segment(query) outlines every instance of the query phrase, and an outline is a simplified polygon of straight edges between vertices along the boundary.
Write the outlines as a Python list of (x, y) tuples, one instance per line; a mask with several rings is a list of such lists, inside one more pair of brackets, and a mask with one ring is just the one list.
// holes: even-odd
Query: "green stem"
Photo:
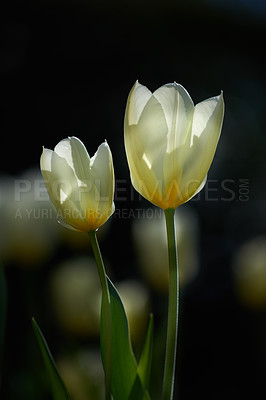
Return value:
[(175, 210), (170, 208), (165, 210), (165, 216), (167, 232), (168, 244), (169, 272), (169, 295), (168, 320), (166, 350), (165, 365), (163, 383), (163, 391), (162, 400), (172, 400), (173, 398), (175, 371), (176, 356), (178, 321), (178, 294), (179, 290), (178, 279), (177, 246), (176, 246), (174, 214)]
[(105, 400), (111, 400), (111, 320), (110, 297), (109, 290), (104, 265), (99, 246), (96, 235), (96, 232), (93, 230), (89, 232), (90, 240), (96, 262), (98, 270), (101, 285), (102, 289), (102, 301), (104, 305), (102, 308), (103, 316), (105, 323), (106, 328), (105, 335), (106, 350), (105, 361)]

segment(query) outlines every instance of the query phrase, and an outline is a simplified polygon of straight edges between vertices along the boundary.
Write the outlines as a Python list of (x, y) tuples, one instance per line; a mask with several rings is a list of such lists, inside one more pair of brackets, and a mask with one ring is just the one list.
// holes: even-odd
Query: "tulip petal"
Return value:
[(66, 139), (61, 140), (55, 147), (55, 153), (61, 157), (65, 159), (68, 164), (72, 169), (80, 182), (79, 181), (80, 186), (84, 186), (87, 182), (90, 176), (90, 158), (88, 153), (83, 143), (77, 138), (73, 136)]
[[(206, 176), (212, 162), (218, 142), (220, 136), (224, 113), (224, 103), (222, 93), (221, 95), (204, 101), (196, 105), (193, 120), (191, 138), (188, 138), (183, 150), (183, 163), (182, 186), (181, 191), (185, 192), (187, 199), (194, 195), (193, 194), (200, 186)], [(190, 188), (185, 190), (185, 186)]]
[(75, 190), (78, 184), (76, 177), (72, 169), (64, 158), (61, 157), (56, 153), (51, 150), (44, 148), (41, 158), (41, 170), (50, 196), (53, 202), (57, 204), (62, 204), (67, 197)]
[(72, 151), (70, 142), (69, 138), (67, 138), (62, 140), (55, 146), (54, 150), (55, 152), (55, 153), (67, 161), (68, 165), (74, 170), (74, 168), (72, 156)]
[[(90, 163), (90, 157), (83, 143), (77, 137), (71, 137), (60, 142), (58, 151), (60, 151), (67, 159), (69, 164), (73, 165), (73, 170), (77, 178), (78, 186), (72, 194), (71, 198), (68, 199), (68, 206), (75, 208), (75, 214), (80, 216), (82, 222), (89, 224), (90, 228), (94, 229), (97, 220), (101, 214), (99, 210), (99, 203), (100, 195), (97, 183), (102, 185), (101, 178), (92, 175), (92, 171)], [(77, 197), (79, 204), (75, 204), (75, 197)]]
[(73, 163), (73, 165), (75, 173), (79, 180), (86, 184), (90, 178), (90, 158), (85, 146), (84, 145), (78, 138), (74, 137), (70, 137), (69, 139), (71, 148), (71, 152)]
[(167, 153), (172, 153), (176, 149), (185, 143), (188, 134), (190, 130), (194, 107), (193, 101), (188, 93), (181, 84), (172, 83), (163, 86), (156, 90), (153, 95), (158, 101), (163, 109), (168, 128), (168, 132)]
[(135, 188), (140, 194), (153, 203), (164, 209), (169, 208), (175, 208), (197, 194), (203, 187), (206, 181), (208, 172), (217, 146), (222, 126), (224, 111), (224, 105), (222, 95), (204, 101), (195, 106), (190, 96), (182, 86), (176, 83), (164, 85), (151, 94), (149, 90), (136, 82), (130, 93), (126, 108), (124, 128), (125, 132), (125, 145), (132, 183)]
[(138, 81), (136, 81), (128, 97), (128, 106), (127, 104), (128, 110), (127, 117), (129, 125), (133, 125), (137, 124), (141, 114), (146, 104), (152, 95), (151, 91), (145, 86), (141, 85)]
[(195, 110), (193, 120), (191, 139), (191, 144), (192, 146), (194, 141), (195, 137), (200, 137), (204, 133), (206, 136), (206, 132), (211, 130), (213, 125), (214, 124), (218, 125), (218, 129), (217, 133), (220, 134), (220, 129), (222, 122), (224, 114), (224, 107), (223, 94), (215, 97), (210, 98), (199, 103), (195, 106)]
[(163, 161), (167, 144), (167, 133), (168, 131), (165, 116), (162, 108), (160, 104), (153, 95), (146, 104), (140, 117), (135, 134), (135, 139), (141, 147), (143, 158), (149, 168), (154, 170), (159, 179), (162, 173)]
[[(92, 182), (94, 189), (94, 208), (98, 214), (94, 216), (97, 219), (102, 219), (106, 220), (114, 211), (114, 205), (113, 201), (114, 191), (114, 174), (112, 156), (111, 151), (106, 141), (99, 146), (99, 147), (95, 154), (91, 159), (91, 174)], [(86, 197), (82, 197), (82, 207), (87, 207), (86, 201), (87, 201)]]
[(183, 86), (176, 83), (173, 83), (162, 86), (154, 92), (154, 95), (161, 105), (164, 113), (168, 128), (167, 139), (167, 147), (163, 167), (164, 191), (163, 195), (166, 201), (164, 208), (172, 207), (179, 192), (179, 183), (182, 172), (182, 158), (181, 149), (187, 138), (190, 134), (194, 107), (193, 101)]
[(114, 210), (113, 198), (114, 190), (114, 176), (111, 152), (107, 143), (100, 146), (94, 157), (91, 160), (85, 147), (81, 141), (75, 137), (70, 137), (58, 143), (54, 151), (48, 149), (44, 149), (40, 161), (42, 174), (50, 197), (57, 210), (57, 217), (60, 222), (67, 227), (86, 232), (97, 229), (110, 217)]
[(194, 186), (198, 188), (197, 189), (187, 190), (191, 193), (192, 193), (189, 198), (186, 199), (186, 202), (190, 200), (198, 194), (204, 187), (207, 181), (207, 175), (206, 175), (200, 185), (198, 187), (198, 183), (196, 182), (195, 181), (196, 185)]
[(136, 190), (140, 192), (144, 197), (155, 204), (157, 204), (157, 200), (163, 196), (161, 191), (163, 180), (162, 172), (163, 170), (163, 162), (165, 155), (167, 144), (167, 126), (163, 110), (156, 98), (152, 95), (145, 106), (136, 125), (130, 125), (128, 116), (130, 113), (130, 103), (127, 104), (125, 123), (125, 141), (126, 151), (130, 169), (132, 183)]
[(43, 147), (43, 151), (40, 160), (40, 167), (42, 171), (47, 171), (51, 172), (52, 165), (51, 167), (52, 162), (51, 159), (52, 159), (52, 155), (53, 151), (49, 149)]
[(136, 191), (140, 193), (143, 197), (155, 204), (157, 204), (156, 199), (160, 198), (161, 200), (162, 195), (161, 186), (161, 182), (157, 178), (153, 169), (149, 166), (149, 162), (145, 158), (145, 154), (141, 153), (139, 158), (138, 154), (141, 147), (136, 142), (135, 137), (138, 135), (133, 132), (137, 130), (137, 126), (131, 126), (129, 129), (130, 133), (125, 136), (125, 143), (127, 151), (127, 157), (130, 169), (130, 176), (132, 184)]
[[(71, 148), (71, 152), (73, 163), (74, 172), (77, 177), (79, 186), (78, 191), (80, 203), (79, 206), (82, 211), (82, 214), (89, 225), (91, 229), (95, 229), (97, 221), (101, 214), (99, 210), (100, 189), (99, 186), (105, 186), (101, 180), (103, 176), (99, 177), (93, 173), (91, 165), (92, 163), (92, 159), (90, 159), (89, 155), (84, 145), (78, 138), (74, 137), (70, 137), (69, 140)], [(106, 179), (106, 176), (103, 178)]]
[(91, 173), (94, 181), (100, 183), (99, 189), (99, 193), (101, 197), (108, 197), (107, 201), (113, 198), (114, 188), (114, 175), (112, 157), (111, 151), (106, 141), (99, 146), (99, 147), (95, 154), (91, 159)]
[(63, 218), (64, 217), (59, 216), (59, 218), (57, 220), (58, 223), (64, 227), (69, 229), (73, 231), (80, 231), (80, 229), (74, 228), (75, 227), (67, 223), (66, 222)]
[(85, 220), (80, 207), (80, 196), (77, 179), (72, 169), (64, 158), (60, 157), (56, 152), (44, 148), (41, 158), (41, 171), (51, 200), (58, 211), (58, 220), (64, 220), (66, 224), (74, 227), (79, 230), (81, 225), (83, 226)]

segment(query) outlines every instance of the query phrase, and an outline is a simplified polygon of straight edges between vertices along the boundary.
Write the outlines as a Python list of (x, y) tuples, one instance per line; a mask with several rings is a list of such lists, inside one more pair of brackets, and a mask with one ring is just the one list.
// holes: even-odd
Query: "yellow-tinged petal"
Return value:
[(41, 169), (46, 185), (49, 195), (51, 199), (55, 205), (63, 203), (66, 198), (77, 189), (78, 183), (75, 175), (73, 169), (69, 165), (66, 160), (53, 151), (48, 149), (44, 149), (41, 158)]
[(220, 135), (224, 112), (224, 104), (222, 95), (204, 101), (195, 106), (188, 93), (182, 86), (175, 83), (162, 86), (152, 94), (148, 89), (136, 82), (131, 91), (128, 98), (125, 116), (125, 145), (132, 183), (136, 190), (143, 196), (154, 204), (164, 209), (169, 208), (174, 208), (187, 201), (201, 190), (204, 185), (217, 145)]
[(96, 184), (99, 184), (99, 191), (100, 197), (111, 204), (113, 200), (114, 190), (114, 174), (112, 156), (111, 151), (107, 142), (103, 142), (99, 147), (95, 154), (91, 159), (91, 173), (94, 180)]
[[(138, 160), (138, 145), (135, 140), (134, 130), (138, 128), (135, 125), (130, 128), (131, 133), (127, 136), (126, 140), (126, 144), (127, 148), (131, 148), (132, 151), (127, 153), (128, 162), (130, 166), (130, 174), (133, 187), (145, 198), (155, 204), (161, 201), (162, 197), (162, 183), (158, 179), (150, 165), (148, 159), (145, 158), (145, 152)], [(134, 162), (137, 158), (138, 162)]]
[(74, 137), (69, 137), (69, 140), (71, 148), (71, 153), (73, 162), (73, 166), (75, 173), (79, 180), (85, 183), (87, 182), (90, 177), (90, 158), (88, 153), (84, 145), (78, 138)]
[[(112, 158), (111, 152), (108, 145), (104, 143), (99, 147), (98, 151), (91, 160), (85, 147), (81, 141), (74, 137), (62, 140), (56, 147), (54, 151), (48, 149), (44, 149), (40, 161), (41, 169), (49, 195), (58, 212), (58, 217), (64, 225), (70, 226), (75, 229), (87, 232), (99, 228), (110, 216), (114, 209), (113, 201), (114, 189), (114, 176)], [(101, 196), (102, 192), (106, 197)]]
[(141, 114), (146, 104), (152, 95), (152, 94), (148, 88), (142, 85), (137, 81), (136, 81), (130, 93), (129, 92), (127, 107), (127, 113), (126, 118), (128, 119), (127, 123), (130, 125), (134, 125), (137, 124)]
[(187, 91), (180, 84), (174, 83), (162, 86), (154, 92), (154, 96), (158, 99), (163, 109), (168, 126), (167, 141), (167, 147), (163, 165), (164, 194), (163, 195), (166, 201), (162, 205), (163, 208), (173, 208), (175, 204), (177, 196), (179, 196), (179, 185), (182, 173), (182, 154), (181, 149), (187, 138), (190, 134), (194, 109), (194, 105), (192, 100)]
[[(112, 156), (111, 151), (106, 141), (99, 146), (99, 147), (95, 154), (91, 159), (91, 169), (90, 171), (91, 175), (92, 183), (95, 187), (94, 209), (97, 211), (97, 215), (95, 215), (95, 221), (97, 224), (97, 218), (101, 222), (101, 219), (106, 219), (113, 214), (115, 207), (113, 202), (114, 194), (114, 174)], [(86, 198), (82, 198), (82, 207), (86, 209)]]
[(41, 170), (43, 170), (51, 172), (51, 159), (53, 151), (44, 147), (43, 146), (42, 156), (41, 154), (40, 162), (40, 166)]
[(55, 146), (54, 151), (57, 155), (65, 159), (69, 166), (74, 170), (73, 160), (72, 155), (72, 151), (70, 142), (69, 138), (67, 138), (62, 140)]
[(128, 161), (130, 165), (131, 179), (134, 187), (138, 191), (146, 198), (157, 205), (157, 197), (161, 198), (161, 194), (163, 178), (161, 175), (162, 167), (167, 144), (167, 126), (163, 110), (161, 106), (155, 97), (151, 96), (145, 105), (139, 118), (137, 124), (129, 124), (129, 116), (132, 104), (129, 97), (127, 107), (125, 121), (125, 143)]
[(216, 127), (218, 128), (217, 132), (219, 138), (221, 128), (221, 124), (223, 119), (224, 113), (224, 107), (223, 92), (218, 96), (210, 98), (199, 103), (195, 106), (195, 110), (193, 118), (192, 130), (191, 141), (192, 146), (194, 141), (195, 137), (199, 137), (208, 130), (212, 129)]
[(167, 153), (172, 153), (176, 149), (185, 143), (187, 136), (190, 131), (194, 108), (193, 102), (188, 92), (184, 89), (182, 85), (175, 83), (171, 83), (163, 86), (156, 90), (153, 95), (158, 101), (163, 109), (168, 128), (167, 141)]
[(224, 103), (222, 93), (221, 95), (204, 101), (196, 105), (192, 125), (191, 139), (185, 145), (183, 151), (183, 170), (181, 186), (181, 190), (184, 195), (184, 198), (191, 198), (193, 192), (196, 192), (207, 174), (212, 162), (217, 146), (221, 131), (224, 114)]

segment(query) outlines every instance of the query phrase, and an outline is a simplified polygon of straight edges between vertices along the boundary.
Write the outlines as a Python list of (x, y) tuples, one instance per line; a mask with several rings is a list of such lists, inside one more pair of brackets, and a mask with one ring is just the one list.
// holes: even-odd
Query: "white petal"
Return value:
[(113, 199), (114, 189), (114, 174), (112, 156), (111, 151), (106, 141), (99, 146), (99, 147), (95, 155), (91, 159), (91, 172), (94, 180), (96, 184), (99, 183), (99, 192), (101, 197), (108, 197), (111, 204)]
[(202, 133), (207, 131), (209, 124), (209, 128), (215, 119), (219, 120), (223, 119), (224, 111), (223, 94), (206, 100), (199, 103), (195, 106), (195, 110), (193, 120), (191, 139), (191, 146), (195, 138), (196, 137), (200, 137)]
[[(107, 142), (105, 140), (98, 148), (96, 152), (93, 157), (92, 157), (90, 162), (91, 166), (96, 173), (102, 174), (102, 168), (106, 169), (106, 165), (111, 171), (112, 167), (112, 154), (109, 146)], [(104, 173), (106, 172), (105, 170)]]
[(88, 181), (90, 176), (90, 158), (88, 153), (83, 143), (77, 138), (73, 136), (63, 140), (58, 143), (55, 147), (55, 153), (61, 157), (65, 159), (68, 164), (74, 171), (77, 177), (80, 181), (80, 185), (83, 186), (82, 183)]
[(184, 89), (182, 85), (175, 83), (165, 85), (156, 90), (153, 94), (161, 105), (164, 113), (168, 128), (168, 139), (167, 152), (171, 153), (183, 144), (184, 144), (191, 127), (194, 108), (193, 102), (188, 92)]
[(141, 114), (146, 104), (152, 95), (152, 94), (148, 88), (142, 85), (137, 81), (136, 82), (131, 90), (128, 97), (126, 113), (127, 122), (130, 126), (131, 125), (137, 124)]
[[(203, 180), (200, 184), (197, 189), (192, 188), (192, 189), (191, 191), (191, 187), (189, 193), (185, 196), (188, 197), (186, 201), (186, 202), (188, 201), (197, 195), (204, 187), (207, 181), (207, 175), (206, 175)], [(197, 183), (196, 187), (198, 185)]]
[[(106, 141), (99, 146), (99, 147), (95, 154), (91, 159), (91, 173), (93, 186), (94, 196), (94, 209), (98, 214), (98, 218), (101, 218), (102, 215), (106, 215), (106, 220), (111, 215), (114, 195), (114, 174), (112, 156), (111, 151)], [(87, 205), (83, 203), (83, 207)]]
[(61, 187), (60, 186), (59, 194), (60, 200), (60, 204), (63, 204), (66, 200), (68, 196), (68, 194), (63, 191), (65, 190)]
[(135, 97), (131, 96), (131, 104), (127, 104), (125, 123), (125, 145), (132, 183), (136, 190), (142, 194), (147, 199), (157, 205), (162, 199), (162, 189), (164, 182), (163, 164), (167, 148), (167, 140), (168, 128), (164, 112), (162, 107), (158, 100), (146, 88), (141, 106), (137, 109), (142, 110), (139, 118), (136, 118), (135, 124), (129, 124), (129, 120), (128, 116), (130, 107), (134, 107), (133, 101)]
[(79, 180), (85, 183), (89, 181), (90, 181), (90, 158), (85, 146), (84, 145), (78, 138), (74, 137), (70, 137), (69, 139), (71, 148), (71, 153), (73, 162), (73, 166), (75, 173)]
[(75, 228), (71, 225), (65, 222), (66, 221), (61, 218), (57, 218), (59, 219), (57, 220), (60, 225), (64, 226), (64, 227), (74, 231), (78, 231), (79, 230)]
[(48, 192), (53, 203), (56, 207), (58, 211), (58, 219), (62, 220), (65, 226), (86, 232), (92, 229), (96, 229), (104, 223), (110, 216), (114, 210), (113, 196), (114, 192), (114, 175), (111, 151), (107, 143), (103, 143), (96, 152), (94, 157), (90, 160), (89, 156), (83, 143), (77, 138), (71, 137), (60, 142), (56, 147), (56, 151), (52, 151), (48, 149), (43, 149), (43, 153), (40, 160), (42, 172)]
[(134, 133), (134, 140), (138, 149), (139, 157), (145, 161), (149, 169), (152, 169), (158, 179), (163, 180), (163, 163), (167, 147), (167, 135), (168, 131), (165, 116), (162, 107), (153, 95), (149, 100), (144, 108)]
[(54, 150), (58, 155), (66, 160), (69, 166), (73, 169), (74, 169), (73, 161), (72, 156), (72, 152), (69, 138), (67, 138), (62, 140), (55, 146)]
[[(84, 231), (88, 231), (92, 229), (96, 229), (104, 223), (109, 218), (112, 213), (113, 206), (114, 180), (112, 157), (111, 152), (107, 143), (103, 143), (91, 159), (90, 164), (89, 179), (84, 186), (80, 186), (80, 179), (76, 178), (78, 182), (76, 190), (72, 192), (71, 196), (67, 198), (61, 207), (64, 213), (64, 219), (66, 223), (71, 225), (76, 229)], [(70, 217), (68, 213), (70, 209)]]
[(115, 210), (115, 205), (113, 201), (111, 211), (111, 216), (113, 214)]
[(40, 165), (41, 171), (47, 171), (51, 172), (52, 166), (52, 157), (53, 151), (49, 149), (43, 147), (43, 151), (40, 160)]
[[(222, 94), (221, 96), (204, 101), (195, 107), (192, 129), (193, 138), (192, 145), (187, 141), (182, 150), (182, 154), (183, 158), (182, 163), (183, 168), (182, 177), (182, 186), (187, 182), (197, 182), (195, 189), (199, 187), (207, 174), (211, 165), (219, 139), (224, 115), (224, 104)], [(193, 193), (189, 193), (190, 197)]]
[[(74, 229), (84, 231), (89, 231), (88, 224), (85, 217), (84, 213), (81, 209), (80, 205), (80, 201), (76, 201), (76, 192), (72, 192), (69, 197), (67, 197), (65, 201), (58, 207), (59, 215), (58, 220), (62, 223), (63, 220), (65, 223), (65, 225), (69, 225), (73, 227)], [(78, 197), (80, 197), (80, 194), (78, 194)]]
[[(157, 200), (161, 198), (163, 179), (161, 175), (162, 169), (163, 159), (162, 159), (165, 153), (166, 146), (160, 146), (155, 149), (153, 156), (149, 152), (147, 156), (145, 152), (146, 149), (143, 145), (144, 136), (140, 134), (139, 128), (138, 124), (130, 127), (125, 128), (125, 144), (128, 162), (130, 170), (130, 175), (133, 187), (144, 197), (148, 200), (157, 205)], [(162, 155), (158, 154), (161, 149)], [(159, 176), (156, 175), (156, 171)]]
[(56, 207), (60, 206), (66, 199), (71, 196), (72, 192), (76, 191), (78, 184), (77, 179), (72, 169), (69, 165), (66, 160), (53, 151), (48, 149), (43, 149), (43, 151), (40, 162), (41, 166), (41, 170), (48, 192), (51, 199)]

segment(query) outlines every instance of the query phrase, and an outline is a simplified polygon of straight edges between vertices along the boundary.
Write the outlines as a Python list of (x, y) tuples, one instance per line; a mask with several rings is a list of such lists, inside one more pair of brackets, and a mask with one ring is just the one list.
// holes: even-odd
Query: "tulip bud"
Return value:
[(111, 216), (115, 209), (113, 201), (114, 191), (114, 176), (112, 156), (109, 146), (106, 142), (102, 143), (93, 157), (91, 159), (84, 145), (77, 137), (70, 137), (59, 142), (53, 151), (44, 147), (40, 162), (42, 174), (50, 197), (57, 210), (57, 215), (60, 222), (70, 228), (85, 232), (98, 229)]
[(170, 208), (174, 209), (192, 198), (204, 187), (209, 169), (212, 162), (221, 131), (224, 112), (224, 103), (222, 95), (208, 99), (194, 106), (192, 99), (184, 88), (176, 82), (162, 86), (153, 93), (137, 81), (133, 87), (129, 95), (126, 108), (124, 125), (125, 137), (125, 145), (132, 183), (135, 189), (144, 197), (152, 203), (164, 209)]

